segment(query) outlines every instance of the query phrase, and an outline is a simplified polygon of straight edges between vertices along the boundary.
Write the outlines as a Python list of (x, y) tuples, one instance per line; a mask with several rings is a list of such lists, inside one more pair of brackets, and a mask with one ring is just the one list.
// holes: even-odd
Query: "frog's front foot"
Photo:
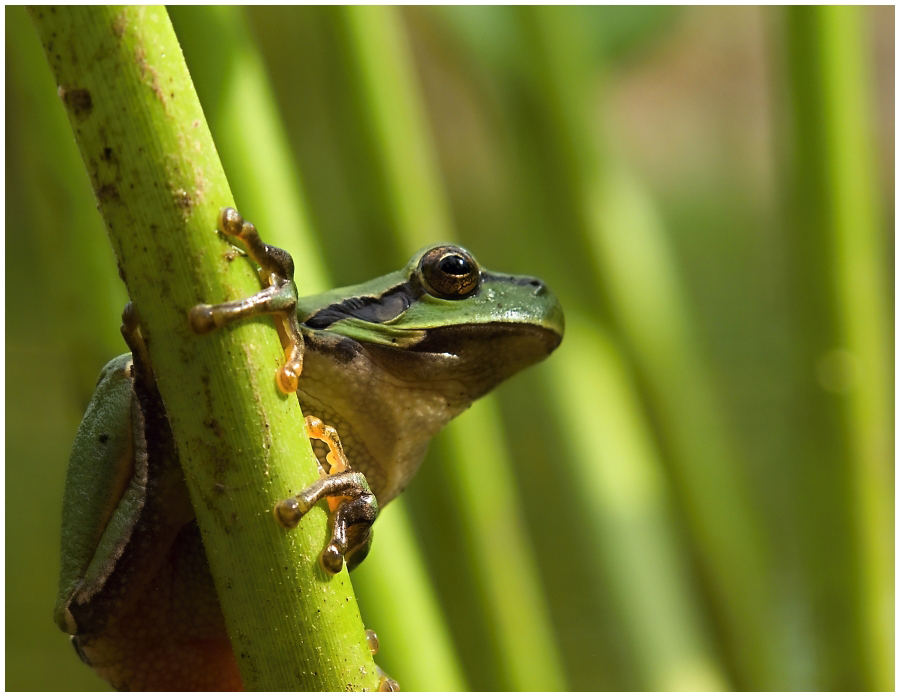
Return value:
[(293, 497), (279, 502), (275, 509), (276, 520), (286, 528), (294, 528), (306, 513), (322, 498), (341, 498), (333, 513), (331, 539), (321, 556), (321, 562), (326, 571), (333, 574), (340, 571), (346, 556), (349, 570), (356, 567), (366, 556), (371, 545), (371, 526), (377, 517), (378, 507), (374, 496), (371, 492), (363, 474), (359, 472), (350, 471), (325, 476)]
[(321, 440), (328, 445), (329, 452), (325, 459), (331, 468), (327, 475), (321, 467), (323, 477), (301, 491), (296, 496), (279, 502), (274, 509), (275, 517), (281, 525), (287, 528), (295, 527), (306, 513), (323, 498), (327, 499), (332, 510), (332, 538), (321, 554), (321, 564), (331, 574), (340, 572), (346, 557), (348, 569), (353, 570), (366, 556), (371, 546), (372, 538), (371, 527), (378, 514), (378, 504), (363, 474), (350, 469), (335, 429), (322, 423), (319, 419), (307, 415), (306, 420), (309, 437)]
[(260, 277), (267, 287), (258, 293), (246, 299), (213, 305), (199, 304), (193, 307), (189, 313), (189, 321), (192, 328), (197, 334), (204, 334), (239, 319), (266, 314), (277, 316), (279, 333), (285, 352), (285, 363), (278, 372), (277, 381), (280, 389), (287, 394), (297, 391), (299, 377), (302, 371), (303, 339), (296, 313), (298, 292), (293, 279), (294, 264), (290, 254), (279, 248), (264, 243), (252, 223), (245, 221), (235, 208), (222, 208), (218, 221), (218, 228), (222, 233), (239, 239), (244, 245), (248, 254), (260, 267)]

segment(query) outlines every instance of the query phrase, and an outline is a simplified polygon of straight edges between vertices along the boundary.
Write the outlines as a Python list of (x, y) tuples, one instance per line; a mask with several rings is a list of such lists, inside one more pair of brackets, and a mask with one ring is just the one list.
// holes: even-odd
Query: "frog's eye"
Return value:
[(420, 262), (418, 271), (425, 289), (431, 294), (444, 299), (461, 299), (472, 295), (478, 288), (481, 276), (479, 267), (473, 256), (464, 248), (453, 246), (438, 246), (425, 253)]

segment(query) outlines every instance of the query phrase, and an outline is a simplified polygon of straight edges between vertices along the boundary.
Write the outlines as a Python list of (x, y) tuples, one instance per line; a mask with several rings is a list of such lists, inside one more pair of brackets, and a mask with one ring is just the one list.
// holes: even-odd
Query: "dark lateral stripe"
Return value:
[(390, 321), (406, 311), (418, 296), (409, 281), (388, 290), (380, 296), (356, 296), (331, 305), (320, 310), (306, 320), (304, 324), (313, 329), (325, 329), (340, 320), (352, 317), (368, 322), (379, 324)]

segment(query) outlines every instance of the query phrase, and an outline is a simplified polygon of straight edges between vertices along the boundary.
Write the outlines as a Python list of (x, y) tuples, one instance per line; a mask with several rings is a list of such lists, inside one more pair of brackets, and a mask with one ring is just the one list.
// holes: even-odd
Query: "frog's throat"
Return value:
[(365, 343), (327, 331), (307, 333), (305, 361), (298, 394), (304, 413), (318, 417), (338, 430), (352, 468), (364, 472), (380, 505), (384, 505), (404, 488), (419, 466), (431, 438), (475, 400), (515, 373), (547, 356), (559, 343), (560, 335), (537, 326), (498, 323), (473, 326), (461, 325), (429, 330), (427, 336), (411, 348)]

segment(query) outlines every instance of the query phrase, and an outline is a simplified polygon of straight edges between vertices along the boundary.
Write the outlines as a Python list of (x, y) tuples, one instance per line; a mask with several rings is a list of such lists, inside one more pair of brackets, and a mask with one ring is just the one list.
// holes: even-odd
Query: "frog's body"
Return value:
[[(122, 356), (105, 367), (77, 437), (70, 462), (64, 505), (62, 574), (55, 618), (61, 628), (74, 636), (80, 655), (116, 687), (132, 689), (238, 689), (241, 685), (165, 413), (145, 353), (137, 348), (135, 357)], [(535, 278), (495, 275), (481, 269), (464, 249), (441, 246), (416, 254), (405, 269), (365, 284), (297, 300), (289, 318), (300, 346), (294, 385), (303, 410), (338, 429), (351, 468), (364, 474), (378, 504), (384, 505), (402, 491), (419, 466), (431, 437), (470, 403), (519, 370), (547, 356), (562, 338), (562, 313), (554, 296)], [(201, 306), (209, 329), (224, 322), (214, 317), (217, 311), (236, 313), (225, 306)], [(372, 507), (369, 519), (353, 518), (348, 523), (372, 522), (378, 506)]]

